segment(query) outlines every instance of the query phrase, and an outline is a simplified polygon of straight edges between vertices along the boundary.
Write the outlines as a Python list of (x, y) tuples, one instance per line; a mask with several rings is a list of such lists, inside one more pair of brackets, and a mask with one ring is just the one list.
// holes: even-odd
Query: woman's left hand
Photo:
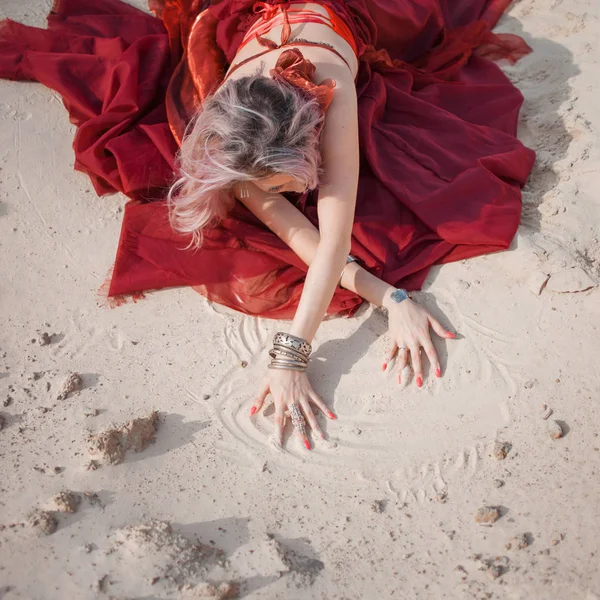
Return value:
[(437, 377), (441, 377), (441, 370), (438, 357), (430, 335), (430, 327), (441, 337), (447, 339), (456, 339), (455, 334), (446, 330), (427, 310), (411, 299), (407, 299), (398, 304), (392, 303), (386, 305), (388, 312), (388, 333), (392, 341), (387, 351), (382, 370), (386, 370), (389, 363), (398, 352), (397, 368), (399, 384), (401, 380), (401, 374), (403, 370), (409, 363), (409, 354), (415, 378), (416, 386), (421, 387), (423, 383), (423, 369), (421, 353), (421, 348), (423, 348)]

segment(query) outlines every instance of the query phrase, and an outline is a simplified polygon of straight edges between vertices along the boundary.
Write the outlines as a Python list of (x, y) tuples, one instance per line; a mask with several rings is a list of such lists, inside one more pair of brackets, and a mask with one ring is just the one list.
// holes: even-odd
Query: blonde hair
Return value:
[(193, 234), (189, 246), (198, 248), (202, 245), (204, 228), (216, 226), (225, 217), (235, 202), (232, 188), (236, 183), (267, 178), (276, 174), (288, 174), (309, 189), (316, 189), (323, 175), (318, 139), (324, 114), (316, 99), (306, 97), (300, 90), (285, 82), (257, 74), (227, 81), (213, 94), (206, 99), (201, 109), (188, 126), (177, 159), (179, 177), (170, 188), (167, 199), (171, 226), (178, 232)]

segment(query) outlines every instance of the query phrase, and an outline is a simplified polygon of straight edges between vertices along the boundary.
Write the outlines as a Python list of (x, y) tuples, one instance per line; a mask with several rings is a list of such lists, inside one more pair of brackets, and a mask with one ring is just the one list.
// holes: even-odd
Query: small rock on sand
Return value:
[(552, 545), (556, 546), (557, 545), (566, 538), (564, 533), (553, 532), (551, 540)]
[(110, 429), (91, 437), (89, 441), (88, 450), (90, 454), (101, 456), (104, 461), (110, 464), (120, 464), (124, 459), (126, 450), (122, 433), (117, 429)]
[(481, 554), (477, 554), (472, 557), (478, 569), (478, 570), (485, 571), (488, 576), (492, 579), (496, 579), (502, 575), (507, 569), (509, 562), (507, 557), (500, 556), (484, 558)]
[(542, 419), (546, 420), (553, 414), (553, 410), (548, 406), (547, 405), (543, 405), (543, 407), (541, 415)]
[(384, 500), (376, 500), (371, 504), (371, 508), (373, 512), (378, 513), (383, 513), (385, 510), (386, 505), (386, 501)]
[(446, 503), (448, 500), (448, 492), (446, 489), (442, 489), (435, 497), (435, 500), (440, 503)]
[(137, 452), (141, 452), (150, 444), (154, 442), (158, 423), (158, 412), (153, 410), (148, 417), (134, 419), (120, 426), (110, 428), (99, 434), (90, 437), (88, 444), (88, 450), (90, 454), (97, 455), (110, 464), (118, 464), (123, 461), (127, 450), (131, 449)]
[(564, 437), (564, 432), (562, 426), (557, 420), (553, 420), (548, 422), (548, 431), (550, 435), (553, 439), (558, 439)]
[(491, 524), (497, 521), (500, 517), (500, 512), (499, 507), (495, 506), (481, 506), (478, 510), (475, 516), (475, 521), (480, 524)]
[(492, 564), (487, 568), (486, 572), (488, 576), (492, 579), (496, 579), (502, 575), (502, 568), (500, 565)]
[(41, 510), (37, 509), (29, 515), (28, 520), (29, 525), (40, 533), (47, 535), (54, 533), (57, 529), (58, 523), (54, 512)]
[(505, 550), (513, 550), (522, 549), (526, 548), (529, 544), (526, 534), (520, 534), (513, 537), (505, 546)]
[(505, 459), (511, 448), (511, 443), (506, 442), (495, 441), (491, 451), (491, 455), (494, 456), (497, 460), (501, 460)]
[(127, 444), (126, 449), (132, 449), (136, 452), (142, 451), (155, 441), (155, 436), (158, 423), (158, 412), (153, 410), (148, 417), (135, 419), (127, 423), (121, 427), (122, 435), (126, 437)]
[(40, 346), (45, 346), (51, 344), (52, 340), (52, 336), (46, 332), (41, 332), (38, 338), (38, 342)]
[(463, 581), (466, 580), (468, 574), (466, 570), (462, 565), (458, 565), (455, 569), (455, 572), (459, 574), (459, 575)]
[(82, 386), (82, 380), (79, 374), (73, 372), (69, 372), (66, 377), (61, 387), (61, 389), (57, 397), (58, 400), (62, 400), (67, 398), (71, 393), (81, 390)]
[(159, 578), (167, 587), (162, 591), (170, 593), (169, 586), (175, 586), (180, 590), (185, 586), (193, 586), (198, 582), (206, 581), (210, 569), (220, 562), (221, 551), (201, 543), (196, 539), (192, 540), (173, 530), (168, 522), (152, 521), (146, 523), (124, 527), (116, 531), (112, 551), (121, 554), (122, 558), (126, 557), (128, 562), (132, 560), (141, 561), (151, 567), (145, 572), (145, 578)]
[(237, 584), (228, 582), (220, 584), (218, 587), (212, 584), (203, 582), (193, 586), (186, 585), (182, 590), (182, 599), (193, 598), (208, 598), (216, 600), (227, 600), (237, 598), (239, 591)]
[(68, 491), (63, 491), (54, 496), (53, 501), (56, 507), (57, 511), (73, 513), (77, 511), (79, 506), (81, 502), (81, 496), (76, 493)]

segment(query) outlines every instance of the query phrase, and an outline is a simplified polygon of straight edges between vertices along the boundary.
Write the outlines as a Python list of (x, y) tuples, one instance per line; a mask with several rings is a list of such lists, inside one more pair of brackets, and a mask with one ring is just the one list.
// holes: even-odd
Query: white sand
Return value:
[[(125, 197), (97, 198), (85, 176), (71, 170), (73, 129), (58, 95), (37, 84), (0, 82), (0, 173), (1, 315), (0, 403), (11, 395), (12, 405), (0, 408), (5, 424), (0, 433), (0, 599), (179, 598), (178, 585), (240, 581), (243, 598), (296, 599), (478, 598), (600, 599), (600, 432), (598, 339), (600, 332), (599, 154), (598, 11), (595, 0), (521, 0), (501, 22), (499, 30), (522, 34), (535, 52), (506, 71), (526, 96), (519, 136), (539, 153), (539, 161), (524, 194), (525, 216), (511, 251), (435, 269), (418, 299), (463, 336), (461, 340), (437, 343), (446, 375), (440, 380), (428, 377), (423, 388), (396, 386), (394, 374), (381, 374), (386, 318), (369, 307), (355, 319), (326, 321), (318, 332), (311, 382), (340, 417), (324, 424), (330, 440), (309, 453), (293, 439), (284, 454), (270, 447), (270, 410), (251, 423), (247, 415), (256, 385), (264, 372), (269, 341), (282, 323), (245, 317), (210, 304), (190, 289), (166, 290), (112, 311), (97, 306), (96, 292), (114, 258)], [(123, 463), (88, 471), (87, 435), (149, 413), (154, 407), (162, 414), (156, 443), (140, 453), (129, 451)], [(23, 523), (34, 508), (53, 510), (52, 497), (62, 490), (97, 493), (83, 499), (77, 513), (59, 513), (56, 533), (41, 536)], [(50, 1), (3, 0), (0, 15), (42, 26)], [(564, 439), (552, 440), (540, 414), (544, 402), (569, 429)], [(55, 400), (66, 372), (81, 372), (85, 388), (63, 400)], [(502, 507), (500, 520), (488, 527), (475, 523), (474, 513), (484, 503)], [(488, 455), (495, 439), (513, 446), (503, 462)], [(520, 533), (528, 533), (528, 548), (506, 550), (504, 545)], [(505, 572), (492, 580), (484, 563), (495, 556)], [(50, 346), (31, 343), (38, 330), (54, 334)], [(223, 550), (220, 559), (193, 546), (198, 542)], [(145, 528), (153, 520), (171, 523)]]

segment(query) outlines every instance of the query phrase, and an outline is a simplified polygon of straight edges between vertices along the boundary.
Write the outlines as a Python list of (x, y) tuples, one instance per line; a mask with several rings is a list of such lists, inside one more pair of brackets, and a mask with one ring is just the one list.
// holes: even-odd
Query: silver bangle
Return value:
[(281, 346), (297, 352), (307, 357), (312, 353), (312, 346), (306, 340), (285, 332), (279, 332), (274, 335), (273, 341), (274, 345)]
[(282, 354), (303, 360), (308, 361), (309, 357), (288, 347), (282, 346), (278, 344), (274, 344), (272, 349), (269, 353), (271, 357), (274, 354)]
[(294, 367), (291, 365), (285, 365), (287, 366), (279, 365), (275, 365), (272, 363), (266, 366), (270, 369), (282, 369), (290, 371), (306, 371), (306, 367)]
[(310, 359), (307, 358), (301, 355), (273, 348), (269, 353), (269, 356), (273, 359), (278, 359), (282, 358), (285, 359), (298, 361), (306, 364)]
[(271, 361), (268, 366), (275, 367), (279, 367), (284, 368), (291, 367), (296, 368), (300, 370), (306, 370), (307, 366), (306, 364), (302, 364), (285, 361)]
[(341, 286), (341, 283), (345, 269), (348, 264), (352, 262), (359, 262), (358, 258), (350, 254), (349, 254), (347, 259), (346, 264), (342, 270), (337, 286)]

